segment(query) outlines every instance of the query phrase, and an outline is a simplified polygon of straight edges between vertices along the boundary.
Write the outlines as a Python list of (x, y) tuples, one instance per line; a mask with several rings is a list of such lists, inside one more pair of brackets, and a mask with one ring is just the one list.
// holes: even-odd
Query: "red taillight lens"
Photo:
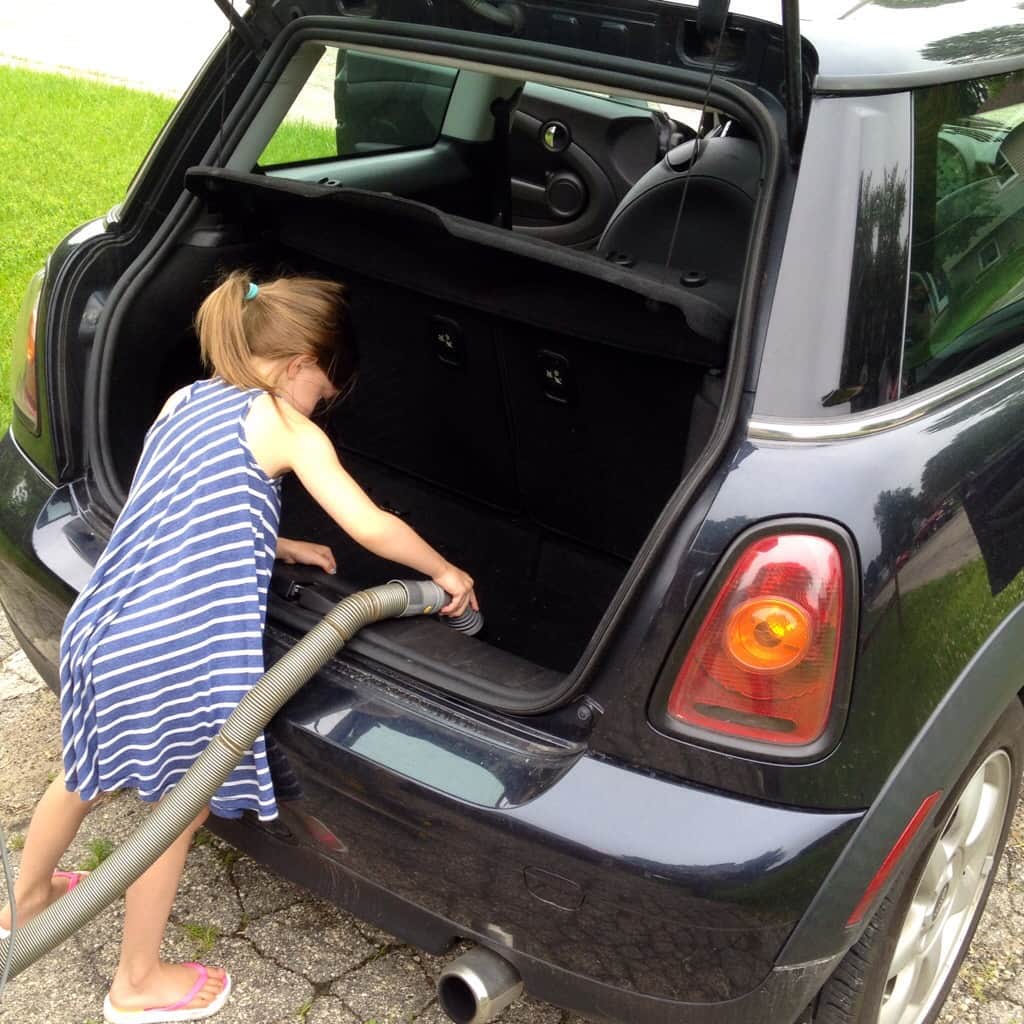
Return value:
[(44, 271), (39, 271), (30, 281), (16, 324), (11, 357), (11, 393), (16, 408), (32, 431), (37, 433), (39, 422), (38, 383), (36, 332), (38, 306)]
[(672, 721), (727, 736), (789, 746), (813, 744), (825, 731), (835, 691), (844, 609), (844, 573), (842, 557), (835, 543), (823, 536), (806, 533), (786, 533), (764, 536), (752, 542), (742, 554), (712, 604), (690, 647), (670, 692), (667, 710)]

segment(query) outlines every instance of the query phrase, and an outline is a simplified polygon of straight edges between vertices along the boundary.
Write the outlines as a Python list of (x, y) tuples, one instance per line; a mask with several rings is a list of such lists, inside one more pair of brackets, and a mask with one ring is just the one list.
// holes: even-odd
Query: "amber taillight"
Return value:
[(730, 738), (785, 747), (804, 747), (817, 741), (826, 730), (835, 693), (843, 628), (845, 581), (843, 559), (835, 542), (815, 533), (788, 532), (758, 536), (745, 548), (713, 600), (691, 644), (669, 693), (667, 707), (669, 722)]
[(39, 428), (38, 376), (36, 335), (38, 306), (44, 273), (41, 269), (32, 278), (27, 289), (16, 324), (11, 353), (11, 393), (14, 404), (25, 423), (33, 433), (37, 433)]

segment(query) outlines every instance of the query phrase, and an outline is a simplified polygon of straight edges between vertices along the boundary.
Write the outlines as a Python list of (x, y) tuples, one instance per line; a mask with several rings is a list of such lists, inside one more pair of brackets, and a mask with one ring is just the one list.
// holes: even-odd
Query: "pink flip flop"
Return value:
[[(66, 871), (58, 870), (53, 873), (52, 878), (64, 878), (68, 880), (67, 888), (65, 891), (65, 895), (77, 886), (89, 873), (88, 871)], [(4, 940), (9, 939), (11, 934), (10, 930), (4, 928), (0, 925), (0, 940)]]
[(218, 1012), (226, 1003), (232, 987), (230, 975), (225, 972), (223, 987), (215, 999), (207, 1006), (190, 1010), (184, 1008), (192, 1001), (209, 979), (209, 971), (203, 964), (192, 962), (184, 965), (192, 968), (196, 973), (197, 977), (193, 986), (183, 998), (170, 1005), (139, 1010), (120, 1010), (113, 1005), (108, 994), (105, 998), (103, 1006), (104, 1020), (110, 1024), (173, 1024), (204, 1019)]

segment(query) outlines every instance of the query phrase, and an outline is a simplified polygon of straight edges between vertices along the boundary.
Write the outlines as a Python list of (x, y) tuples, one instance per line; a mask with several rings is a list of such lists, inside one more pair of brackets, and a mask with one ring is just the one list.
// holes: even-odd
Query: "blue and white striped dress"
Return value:
[[(258, 390), (243, 391), (216, 378), (191, 384), (180, 404), (150, 427), (127, 501), (105, 550), (65, 621), (61, 641), (61, 701), (64, 768), (68, 787), (88, 800), (99, 792), (131, 787), (146, 801), (158, 800), (185, 772), (263, 671), (262, 637), (280, 513), (280, 487), (259, 468), (245, 440), (243, 423)], [(262, 735), (209, 805), (215, 814), (233, 818), (250, 809), (267, 821), (278, 814)]]

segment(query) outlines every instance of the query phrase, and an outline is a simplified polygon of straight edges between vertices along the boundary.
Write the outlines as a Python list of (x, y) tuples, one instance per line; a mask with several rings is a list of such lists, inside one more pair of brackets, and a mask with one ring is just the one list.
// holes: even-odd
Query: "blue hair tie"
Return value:
[(247, 291), (244, 297), (245, 300), (251, 300), (256, 297), (259, 291), (259, 286), (254, 281), (250, 281)]

